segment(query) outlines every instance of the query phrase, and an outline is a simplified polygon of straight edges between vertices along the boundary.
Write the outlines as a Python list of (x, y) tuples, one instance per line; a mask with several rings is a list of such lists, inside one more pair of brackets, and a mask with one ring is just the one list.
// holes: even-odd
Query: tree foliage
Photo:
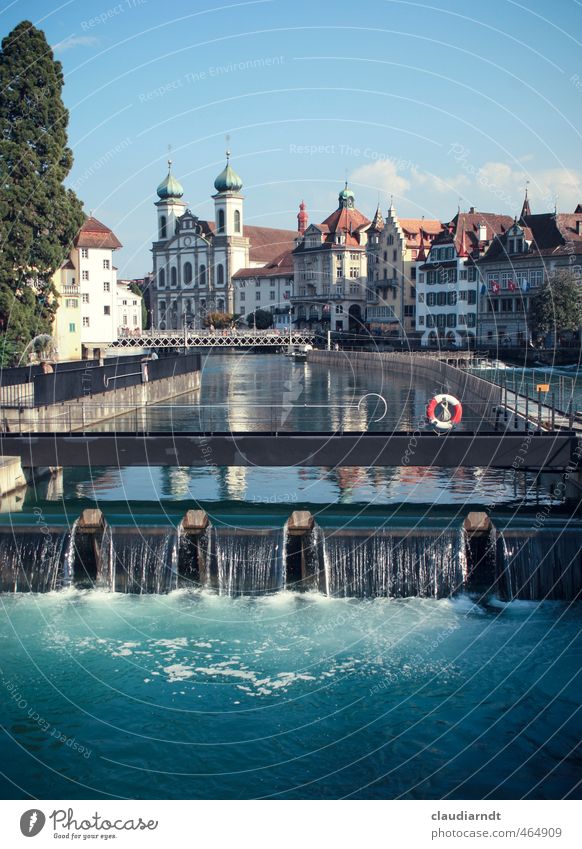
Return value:
[(233, 314), (216, 311), (208, 312), (204, 319), (204, 324), (207, 328), (211, 325), (218, 329), (223, 328), (230, 327), (233, 321)]
[(263, 309), (257, 309), (257, 310), (248, 314), (246, 318), (246, 321), (249, 327), (255, 327), (261, 330), (270, 328), (273, 324), (273, 316), (271, 312)]
[(58, 305), (52, 277), (68, 254), (74, 238), (83, 222), (82, 206), (72, 191), (65, 189), (63, 182), (72, 167), (73, 157), (67, 145), (68, 113), (62, 102), (63, 75), (60, 63), (55, 60), (43, 32), (24, 20), (2, 42), (0, 56), (0, 238), (0, 330), (5, 350), (23, 349), (35, 335), (51, 332), (54, 315)]
[(568, 268), (556, 272), (543, 284), (539, 291), (531, 300), (529, 313), (530, 327), (534, 337), (544, 337), (551, 333), (557, 338), (562, 331), (577, 331), (582, 325), (582, 283)]

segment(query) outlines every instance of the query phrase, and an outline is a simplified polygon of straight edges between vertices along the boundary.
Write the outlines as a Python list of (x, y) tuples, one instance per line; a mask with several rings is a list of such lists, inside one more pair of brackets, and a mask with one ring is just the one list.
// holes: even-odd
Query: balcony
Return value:
[(76, 284), (70, 284), (68, 283), (61, 286), (61, 294), (66, 295), (79, 296), (80, 292), (79, 291), (79, 286)]

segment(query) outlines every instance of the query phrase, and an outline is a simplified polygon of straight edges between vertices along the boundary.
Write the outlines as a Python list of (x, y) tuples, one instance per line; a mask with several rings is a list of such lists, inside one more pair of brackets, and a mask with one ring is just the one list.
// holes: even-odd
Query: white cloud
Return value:
[(349, 183), (353, 186), (359, 186), (378, 191), (384, 195), (402, 196), (410, 187), (410, 183), (399, 171), (398, 163), (388, 159), (383, 159), (359, 167), (351, 174)]
[(59, 53), (77, 47), (92, 47), (97, 45), (99, 41), (96, 37), (90, 36), (76, 36), (72, 35), (52, 46), (53, 51)]

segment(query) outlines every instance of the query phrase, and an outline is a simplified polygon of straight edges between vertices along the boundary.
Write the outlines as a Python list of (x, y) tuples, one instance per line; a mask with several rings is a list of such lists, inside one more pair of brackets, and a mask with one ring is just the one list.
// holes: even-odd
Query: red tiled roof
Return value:
[(114, 250), (122, 247), (122, 245), (110, 228), (109, 228), (93, 217), (89, 215), (86, 219), (75, 239), (74, 243), (76, 247), (85, 248), (110, 249)]
[(371, 224), (370, 220), (355, 208), (343, 207), (338, 208), (321, 223), (327, 227), (329, 235), (324, 241), (329, 242), (334, 241), (328, 237), (339, 232), (345, 234), (345, 244), (349, 246), (360, 246), (360, 240), (354, 234), (358, 232), (366, 226)]
[[(530, 251), (517, 255), (511, 254), (511, 262), (523, 259), (531, 259), (532, 254), (536, 256), (559, 256), (578, 255), (582, 254), (582, 232), (578, 234), (578, 228), (582, 229), (582, 212), (578, 214), (574, 213), (544, 213), (526, 216), (521, 226), (527, 241), (531, 243)], [(482, 261), (488, 262), (507, 258), (504, 236), (494, 241)]]
[(277, 257), (272, 262), (265, 266), (261, 267), (241, 269), (232, 276), (236, 279), (262, 277), (293, 276), (293, 263), (291, 251), (286, 251)]
[(244, 236), (250, 239), (250, 252), (249, 257), (251, 261), (268, 263), (273, 261), (283, 253), (290, 251), (294, 248), (297, 235), (296, 231), (287, 230), (256, 226), (252, 225), (243, 225)]
[[(250, 225), (243, 225), (243, 237), (248, 238), (250, 242), (249, 260), (253, 262), (266, 264), (276, 259), (281, 253), (292, 250), (295, 245), (295, 239), (298, 235), (296, 231)], [(214, 221), (200, 219), (198, 223), (202, 230), (202, 235), (207, 238), (216, 233), (216, 225)]]

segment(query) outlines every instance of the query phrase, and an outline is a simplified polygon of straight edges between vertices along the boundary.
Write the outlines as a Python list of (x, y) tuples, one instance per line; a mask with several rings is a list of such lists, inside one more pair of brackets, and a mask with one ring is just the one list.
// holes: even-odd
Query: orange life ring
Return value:
[[(450, 430), (462, 420), (462, 406), (460, 401), (452, 395), (444, 394), (439, 394), (432, 398), (427, 406), (426, 413), (429, 422), (439, 430)], [(436, 408), (440, 405), (449, 411), (449, 419), (439, 419), (436, 415)]]

